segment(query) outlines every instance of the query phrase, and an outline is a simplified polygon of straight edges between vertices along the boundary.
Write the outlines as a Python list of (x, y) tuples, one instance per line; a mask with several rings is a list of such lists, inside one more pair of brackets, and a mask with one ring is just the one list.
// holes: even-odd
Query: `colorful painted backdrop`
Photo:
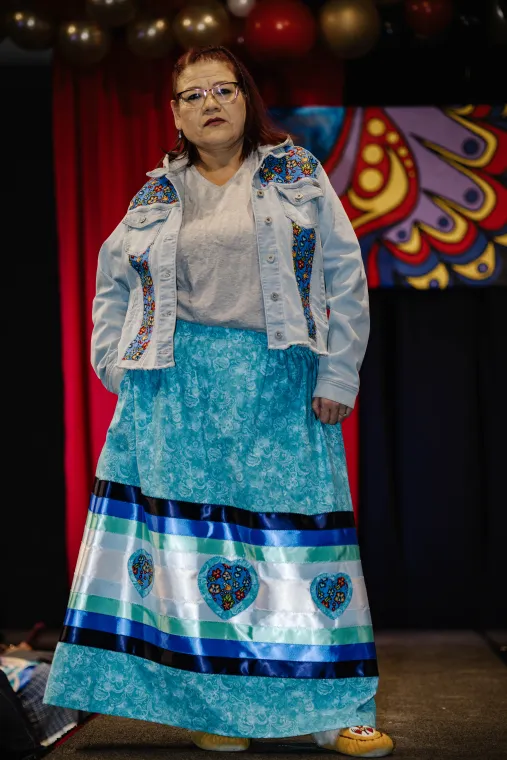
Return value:
[(403, 286), (421, 289), (469, 286), (507, 285), (507, 106), (468, 105), (459, 107), (311, 107), (272, 110), (273, 117), (290, 130), (296, 141), (314, 153), (324, 164), (359, 237), (370, 287)]

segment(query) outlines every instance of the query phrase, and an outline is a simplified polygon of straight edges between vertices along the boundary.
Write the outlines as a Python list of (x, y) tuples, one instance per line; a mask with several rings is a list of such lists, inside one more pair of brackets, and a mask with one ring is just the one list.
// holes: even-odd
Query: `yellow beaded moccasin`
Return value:
[(333, 745), (326, 745), (326, 748), (334, 750), (345, 755), (364, 758), (376, 758), (391, 755), (394, 749), (394, 742), (388, 735), (369, 726), (356, 726), (347, 728), (341, 730)]
[(241, 737), (237, 738), (233, 737), (217, 735), (209, 733), (197, 731), (191, 731), (191, 739), (195, 745), (204, 750), (222, 752), (236, 752), (243, 751), (249, 748), (250, 744), (250, 739)]

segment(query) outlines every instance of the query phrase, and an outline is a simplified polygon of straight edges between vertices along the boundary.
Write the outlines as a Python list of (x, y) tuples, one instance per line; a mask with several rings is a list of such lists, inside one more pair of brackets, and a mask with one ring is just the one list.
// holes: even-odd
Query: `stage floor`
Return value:
[[(507, 760), (507, 667), (500, 657), (482, 636), (469, 631), (425, 632), (384, 632), (377, 634), (377, 642), (381, 684), (378, 696), (378, 727), (392, 735), (397, 743), (396, 756), (408, 760), (445, 760), (452, 758), (463, 760)], [(50, 752), (51, 760), (146, 760), (196, 760), (206, 754), (192, 746), (186, 731), (165, 726), (127, 719), (97, 716)], [(314, 758), (316, 754), (334, 754), (318, 749), (309, 743), (309, 736), (292, 740), (256, 741), (247, 754), (249, 758), (267, 753), (280, 760), (285, 757)]]

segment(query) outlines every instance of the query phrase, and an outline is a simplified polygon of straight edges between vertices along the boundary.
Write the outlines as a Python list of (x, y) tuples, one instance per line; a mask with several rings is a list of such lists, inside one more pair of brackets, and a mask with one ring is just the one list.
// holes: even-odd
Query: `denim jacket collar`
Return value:
[[(188, 156), (183, 156), (169, 161), (167, 155), (163, 158), (163, 165), (146, 173), (149, 178), (158, 178), (162, 176), (173, 176), (179, 173), (187, 167), (188, 163)], [(277, 155), (284, 152), (287, 147), (293, 145), (292, 139), (288, 136), (285, 141), (277, 145), (265, 145), (259, 146), (257, 150), (260, 158), (264, 159), (269, 154)]]

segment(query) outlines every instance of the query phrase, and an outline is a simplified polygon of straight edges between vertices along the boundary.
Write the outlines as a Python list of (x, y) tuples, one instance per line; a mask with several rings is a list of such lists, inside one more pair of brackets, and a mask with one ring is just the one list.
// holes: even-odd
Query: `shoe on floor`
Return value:
[(353, 757), (372, 758), (383, 757), (391, 754), (394, 749), (394, 742), (388, 735), (368, 726), (356, 726), (341, 730), (333, 745), (327, 745), (327, 749), (333, 749), (340, 753)]
[(250, 744), (250, 739), (242, 737), (237, 738), (233, 737), (217, 735), (209, 733), (197, 731), (191, 731), (191, 738), (194, 744), (204, 750), (222, 752), (236, 752), (243, 751), (249, 748)]

